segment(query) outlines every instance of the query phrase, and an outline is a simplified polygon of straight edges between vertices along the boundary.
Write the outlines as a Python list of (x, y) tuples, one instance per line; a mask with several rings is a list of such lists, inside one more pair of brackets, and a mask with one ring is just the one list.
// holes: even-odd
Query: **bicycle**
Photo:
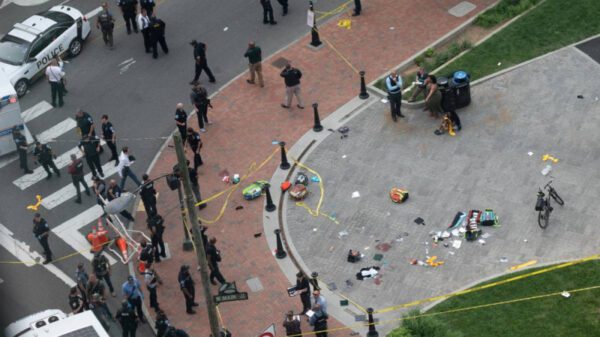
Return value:
[(544, 229), (548, 226), (549, 222), (550, 215), (554, 208), (551, 206), (550, 199), (552, 197), (556, 203), (563, 207), (564, 201), (558, 194), (555, 189), (551, 186), (552, 180), (544, 186), (544, 189), (548, 191), (548, 195), (546, 195), (540, 187), (537, 195), (538, 197), (535, 208), (536, 211), (538, 211), (538, 223), (540, 228)]

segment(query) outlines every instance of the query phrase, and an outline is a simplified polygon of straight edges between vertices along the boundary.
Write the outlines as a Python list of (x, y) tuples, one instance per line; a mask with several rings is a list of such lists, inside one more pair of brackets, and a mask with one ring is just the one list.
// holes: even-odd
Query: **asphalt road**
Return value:
[[(173, 115), (176, 102), (184, 102), (189, 109), (189, 82), (193, 76), (192, 47), (188, 44), (192, 38), (208, 44), (208, 61), (218, 83), (208, 84), (204, 74), (201, 81), (211, 93), (246, 69), (246, 60), (243, 56), (248, 40), (255, 40), (262, 49), (264, 58), (292, 42), (306, 33), (306, 3), (290, 1), (290, 15), (282, 18), (280, 6), (273, 0), (278, 26), (262, 25), (262, 10), (258, 1), (234, 0), (229, 1), (187, 0), (166, 0), (159, 2), (156, 12), (166, 23), (166, 37), (170, 52), (167, 56), (160, 53), (157, 61), (144, 52), (142, 38), (139, 34), (126, 35), (122, 19), (118, 16), (114, 34), (115, 50), (105, 49), (98, 31), (94, 30), (84, 45), (82, 54), (68, 63), (66, 67), (69, 93), (62, 108), (50, 110), (27, 125), (35, 135), (69, 117), (74, 118), (75, 110), (80, 107), (91, 114), (99, 126), (101, 114), (109, 114), (119, 137), (118, 146), (128, 145), (137, 159), (133, 169), (140, 177), (164, 142), (163, 138), (174, 130)], [(11, 322), (29, 314), (52, 307), (68, 311), (67, 298), (67, 285), (41, 266), (30, 267), (2, 264), (0, 268), (0, 296), (3, 300), (0, 313), (0, 326), (4, 327)], [(0, 188), (0, 222), (14, 233), (14, 239), (26, 242), (34, 250), (41, 253), (41, 248), (32, 235), (32, 213), (24, 208), (33, 202), (36, 194), (46, 196), (71, 183), (66, 171), (60, 179), (44, 180), (23, 191), (10, 183), (21, 176), (17, 161), (0, 169), (3, 184)], [(94, 199), (84, 197), (82, 206), (68, 200), (50, 211), (41, 210), (51, 227), (58, 225), (94, 206)], [(14, 23), (61, 1), (55, 0), (39, 6), (23, 7), (11, 4), (0, 9), (0, 34), (6, 33)], [(50, 90), (46, 81), (38, 81), (21, 101), (23, 111), (41, 101), (50, 101)], [(61, 136), (51, 146), (60, 155), (77, 144), (78, 135), (72, 130)], [(56, 257), (72, 254), (74, 250), (57, 236), (51, 236), (50, 245)], [(56, 267), (73, 279), (76, 263), (85, 258), (77, 256), (56, 263)], [(86, 13), (98, 6), (96, 1), (74, 0), (67, 3)], [(340, 0), (316, 1), (316, 9), (323, 11), (332, 9), (345, 2)], [(113, 282), (119, 284), (125, 279), (126, 267), (118, 264), (114, 271)], [(15, 261), (14, 257), (3, 246), (0, 250), (1, 261)], [(124, 73), (120, 65), (127, 60), (135, 61)], [(90, 227), (89, 223), (80, 232), (87, 233)], [(109, 158), (105, 153), (102, 163)], [(165, 280), (175, 277), (164, 275)]]

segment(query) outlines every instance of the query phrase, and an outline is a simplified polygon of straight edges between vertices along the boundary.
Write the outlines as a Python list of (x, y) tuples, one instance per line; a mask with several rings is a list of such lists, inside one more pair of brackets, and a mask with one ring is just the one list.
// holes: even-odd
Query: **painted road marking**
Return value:
[[(49, 196), (43, 197), (42, 206), (49, 210), (76, 196), (76, 190), (73, 184), (69, 183), (68, 185), (55, 192)], [(113, 161), (105, 164), (102, 167), (105, 177), (109, 177), (117, 172), (117, 167), (115, 166)], [(91, 182), (92, 173), (87, 173), (84, 178), (91, 190), (92, 180)], [(82, 195), (85, 191), (81, 191)], [(91, 197), (87, 197), (88, 200)], [(95, 200), (95, 198), (91, 200)]]
[[(31, 174), (24, 174), (19, 178), (13, 181), (13, 184), (23, 190), (39, 182), (46, 178), (47, 174), (43, 167), (39, 166), (32, 171), (35, 171)], [(82, 158), (83, 154), (78, 147), (75, 147), (57, 157), (54, 161), (55, 164), (59, 170), (67, 166), (71, 163), (71, 154), (75, 154), (78, 158)], [(101, 144), (103, 145), (106, 143), (102, 139)], [(67, 174), (66, 171), (62, 173)]]
[(37, 140), (41, 142), (42, 144), (54, 141), (57, 138), (64, 134), (70, 130), (75, 128), (77, 125), (76, 121), (72, 118), (68, 118), (64, 120), (44, 131), (37, 136)]
[[(29, 246), (25, 242), (19, 241), (13, 238), (13, 233), (8, 228), (1, 224), (0, 225), (0, 244), (27, 267), (38, 265), (34, 262), (43, 260), (42, 256), (35, 251), (31, 251)], [(70, 287), (77, 285), (71, 278), (55, 266), (52, 264), (42, 265), (41, 266), (52, 273)]]
[(102, 6), (101, 8), (100, 6), (95, 9), (84, 15), (88, 20), (89, 20), (95, 16), (101, 11), (102, 11)]
[[(90, 251), (91, 246), (84, 235), (79, 230), (92, 222), (96, 222), (98, 218), (102, 216), (104, 212), (99, 205), (94, 205), (94, 206), (81, 213), (58, 226), (52, 229), (52, 232), (58, 236), (74, 249), (90, 261), (92, 260), (94, 256)], [(113, 265), (117, 262), (113, 257), (108, 254), (104, 254), (108, 259), (110, 264)]]
[(51, 104), (45, 101), (41, 101), (32, 107), (28, 109), (21, 113), (21, 117), (22, 117), (25, 123), (27, 123), (36, 118), (40, 116), (53, 108)]

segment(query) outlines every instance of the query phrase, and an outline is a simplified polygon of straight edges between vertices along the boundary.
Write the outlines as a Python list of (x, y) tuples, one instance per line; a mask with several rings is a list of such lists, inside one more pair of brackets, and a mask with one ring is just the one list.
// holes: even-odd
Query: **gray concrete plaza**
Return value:
[[(464, 128), (456, 137), (433, 135), (440, 122), (419, 109), (402, 109), (407, 118), (392, 123), (387, 104), (376, 102), (348, 122), (349, 136), (341, 140), (339, 133), (332, 133), (304, 159), (304, 163), (322, 176), (325, 190), (322, 212), (336, 215), (339, 225), (324, 216), (313, 217), (305, 209), (288, 200), (286, 217), (289, 239), (310, 271), (317, 271), (326, 283), (334, 282), (339, 290), (364, 307), (383, 308), (454, 291), (484, 279), (507, 272), (509, 267), (537, 259), (537, 265), (582, 257), (597, 253), (595, 238), (600, 236), (597, 213), (600, 202), (600, 131), (600, 104), (597, 75), (600, 65), (574, 47), (564, 49), (473, 87), (471, 105), (459, 112)], [(444, 247), (443, 243), (458, 238), (449, 238), (434, 248), (428, 232), (445, 230), (457, 211), (493, 208), (500, 217), (501, 227), (484, 227), (485, 243), (463, 241), (460, 248)], [(556, 206), (546, 230), (539, 229), (534, 208), (537, 189), (551, 179), (540, 172), (548, 163), (540, 159), (546, 153), (561, 160), (553, 165), (554, 186), (566, 202), (564, 207)], [(363, 267), (382, 266), (379, 280), (357, 281), (355, 275)], [(392, 204), (388, 193), (393, 186), (410, 190), (410, 199), (404, 204)], [(426, 267), (409, 264), (410, 259), (424, 259), (434, 255), (446, 263), (438, 267)], [(311, 182), (306, 203), (313, 208), (319, 199), (318, 183)], [(345, 261), (349, 249), (359, 249), (366, 257), (355, 265)], [(413, 222), (416, 217), (424, 218), (426, 226), (419, 226)], [(384, 255), (381, 261), (374, 260), (375, 253)], [(354, 191), (361, 193), (359, 198), (351, 198)], [(392, 246), (386, 251), (382, 246), (383, 242)], [(346, 287), (346, 280), (351, 280), (354, 286)], [(388, 331), (393, 325), (381, 328)]]

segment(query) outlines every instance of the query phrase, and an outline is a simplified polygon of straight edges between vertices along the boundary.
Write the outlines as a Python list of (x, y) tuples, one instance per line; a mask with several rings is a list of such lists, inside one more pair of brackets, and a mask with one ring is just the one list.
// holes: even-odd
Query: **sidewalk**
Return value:
[[(369, 82), (426, 47), (494, 2), (490, 0), (469, 1), (478, 7), (467, 16), (458, 19), (446, 12), (462, 1), (456, 0), (421, 0), (418, 8), (401, 1), (374, 0), (363, 3), (363, 15), (352, 19), (352, 29), (337, 27), (338, 19), (350, 18), (350, 10), (319, 28), (325, 46), (317, 52), (307, 48), (311, 36), (304, 37), (291, 46), (263, 62), (265, 88), (246, 84), (246, 76), (239, 77), (213, 98), (214, 110), (209, 110), (210, 118), (214, 123), (203, 136), (204, 146), (202, 153), (205, 164), (199, 170), (202, 196), (206, 198), (230, 186), (222, 182), (218, 173), (226, 169), (231, 175), (238, 173), (243, 176), (252, 162), (259, 163), (274, 151), (273, 140), (286, 141), (288, 150), (313, 124), (311, 103), (318, 102), (320, 115), (323, 119), (359, 93), (359, 77), (324, 41), (329, 41), (356, 69), (366, 71), (366, 80)], [(230, 330), (233, 336), (256, 336), (273, 323), (279, 336), (285, 335), (281, 323), (287, 310), (302, 311), (299, 298), (287, 296), (285, 289), (291, 285), (279, 268), (265, 241), (266, 233), (256, 239), (253, 234), (262, 232), (263, 198), (250, 202), (243, 200), (241, 191), (250, 181), (269, 178), (279, 163), (278, 154), (257, 172), (232, 195), (221, 219), (208, 227), (207, 235), (218, 237), (217, 246), (223, 254), (221, 269), (227, 281), (236, 281), (239, 291), (249, 292), (249, 300), (221, 304), (219, 308), (224, 326)], [(155, 184), (159, 192), (158, 210), (165, 218), (166, 229), (165, 238), (173, 258), (154, 266), (165, 282), (158, 290), (158, 301), (173, 325), (186, 330), (192, 336), (206, 336), (210, 335), (198, 272), (193, 273), (197, 288), (198, 314), (191, 316), (186, 314), (183, 297), (176, 282), (179, 266), (184, 263), (196, 266), (195, 253), (181, 250), (182, 232), (177, 193), (169, 190), (165, 183)], [(271, 64), (280, 58), (288, 59), (303, 72), (302, 85), (305, 110), (294, 107), (289, 110), (280, 107), (284, 94), (283, 82), (279, 75), (281, 69)], [(176, 160), (174, 149), (166, 146), (150, 173), (151, 177), (170, 171)], [(208, 204), (199, 214), (203, 219), (212, 219), (218, 215), (225, 200), (224, 196)], [(256, 292), (250, 290), (246, 281), (257, 277), (264, 289)], [(138, 214), (135, 229), (146, 230), (145, 215)], [(333, 336), (347, 336), (351, 330), (341, 330), (329, 334)], [(329, 322), (329, 329), (341, 326), (332, 316)], [(303, 332), (313, 331), (303, 319)], [(197, 123), (194, 116), (189, 122), (197, 130)], [(240, 204), (245, 208), (235, 210)]]

